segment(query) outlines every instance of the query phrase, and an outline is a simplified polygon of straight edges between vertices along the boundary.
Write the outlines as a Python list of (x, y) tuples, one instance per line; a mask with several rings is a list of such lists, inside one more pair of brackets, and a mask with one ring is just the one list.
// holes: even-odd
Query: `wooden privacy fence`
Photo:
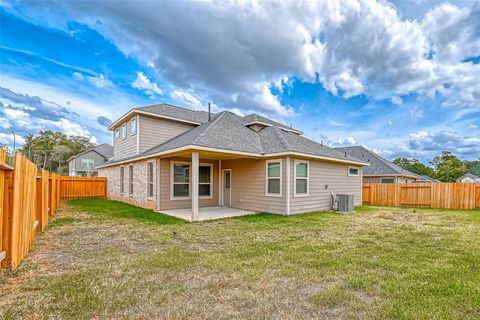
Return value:
[(66, 199), (96, 197), (106, 197), (106, 178), (80, 178), (64, 177), (57, 174), (52, 174), (47, 171), (38, 169), (36, 165), (17, 152), (14, 156), (14, 166), (6, 165), (6, 153), (5, 149), (0, 149), (0, 266), (4, 267), (10, 265), (13, 269), (22, 261), (32, 245), (36, 232), (43, 230), (47, 225), (50, 218), (59, 207), (61, 199)]
[(107, 181), (105, 177), (70, 177), (62, 176), (60, 180), (60, 184), (61, 198), (64, 199), (92, 198), (105, 198), (107, 191)]
[(397, 206), (452, 209), (471, 209), (480, 208), (480, 183), (394, 183), (390, 184), (374, 183), (363, 184), (362, 193), (362, 200), (363, 204), (386, 206)]

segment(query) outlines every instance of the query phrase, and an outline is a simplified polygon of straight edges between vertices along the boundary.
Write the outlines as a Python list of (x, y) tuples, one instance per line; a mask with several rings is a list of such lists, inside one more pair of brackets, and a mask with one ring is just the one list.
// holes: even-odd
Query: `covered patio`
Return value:
[[(198, 221), (202, 221), (234, 217), (249, 215), (255, 214), (257, 212), (230, 208), (232, 207), (216, 206), (214, 207), (203, 207), (198, 209)], [(192, 216), (192, 208), (186, 208), (184, 209), (166, 210), (162, 210), (161, 213), (172, 216), (189, 221), (193, 221)]]

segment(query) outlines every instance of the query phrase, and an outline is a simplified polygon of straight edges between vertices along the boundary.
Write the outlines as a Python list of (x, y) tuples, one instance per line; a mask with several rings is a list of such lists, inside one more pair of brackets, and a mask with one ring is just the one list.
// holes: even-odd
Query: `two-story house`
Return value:
[(201, 220), (213, 217), (215, 212), (226, 212), (221, 208), (230, 208), (240, 214), (255, 212), (268, 212), (287, 215), (329, 209), (331, 205), (332, 193), (353, 193), (356, 205), (361, 205), (362, 166), (369, 164), (355, 158), (306, 138), (301, 131), (255, 114), (242, 116), (226, 111), (215, 114), (182, 108), (167, 104), (160, 104), (146, 107), (134, 108), (110, 125), (109, 130), (113, 131), (114, 153), (113, 158), (97, 168), (100, 176), (106, 176), (108, 181), (108, 197), (192, 220)]
[(104, 143), (73, 156), (68, 159), (69, 167), (69, 176), (80, 176), (84, 177), (91, 176), (97, 176), (98, 172), (95, 167), (103, 164), (107, 161), (113, 157), (113, 147), (109, 144)]

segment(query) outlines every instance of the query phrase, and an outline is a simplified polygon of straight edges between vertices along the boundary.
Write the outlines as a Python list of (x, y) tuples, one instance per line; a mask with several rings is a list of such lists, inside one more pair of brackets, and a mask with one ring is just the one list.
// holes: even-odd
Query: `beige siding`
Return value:
[(309, 195), (305, 197), (294, 197), (295, 178), (294, 175), (294, 159), (291, 159), (291, 192), (290, 213), (292, 214), (309, 212), (321, 210), (329, 210), (330, 206), (331, 192), (338, 193), (354, 193), (355, 205), (361, 205), (361, 199), (362, 181), (361, 176), (348, 176), (348, 166), (346, 165), (323, 162), (309, 161)]
[[(187, 208), (191, 208), (192, 199), (182, 200), (170, 200), (171, 192), (171, 185), (170, 181), (171, 173), (171, 162), (177, 161), (184, 162), (191, 162), (191, 158), (169, 158), (169, 159), (160, 159), (160, 210), (166, 210)], [(213, 163), (213, 199), (199, 199), (199, 206), (201, 207), (218, 206), (218, 185), (219, 181), (218, 170), (218, 161), (202, 159), (200, 159), (200, 163)], [(191, 184), (190, 186), (190, 194), (191, 192)]]
[(194, 125), (159, 118), (151, 117), (143, 115), (139, 115), (140, 141), (140, 153), (147, 150), (171, 139), (172, 138), (181, 134), (195, 127)]
[[(152, 209), (156, 209), (157, 190), (156, 175), (157, 166), (155, 164), (155, 159), (140, 161), (123, 165), (98, 169), (99, 173), (99, 176), (107, 177), (107, 197), (110, 199), (122, 201), (141, 207)], [(154, 195), (152, 198), (148, 198), (147, 193), (148, 188), (147, 169), (147, 163), (153, 161), (154, 163)], [(133, 195), (129, 195), (129, 171), (128, 166), (133, 165), (134, 182)], [(121, 195), (120, 188), (120, 167), (124, 166), (124, 193)]]
[(132, 135), (131, 130), (131, 118), (126, 121), (127, 127), (127, 138), (123, 140), (121, 133), (121, 129), (123, 124), (118, 127), (120, 130), (120, 135), (117, 139), (115, 136), (115, 132), (113, 132), (114, 152), (114, 159), (119, 159), (129, 157), (137, 154), (137, 145), (138, 123), (137, 119), (137, 134)]
[(222, 169), (232, 169), (231, 181), (232, 195), (232, 202), (231, 206), (235, 208), (261, 212), (266, 212), (284, 214), (286, 206), (286, 192), (285, 183), (286, 175), (285, 159), (281, 159), (282, 163), (282, 197), (274, 197), (266, 196), (266, 160), (248, 159), (240, 159), (236, 160), (222, 161)]

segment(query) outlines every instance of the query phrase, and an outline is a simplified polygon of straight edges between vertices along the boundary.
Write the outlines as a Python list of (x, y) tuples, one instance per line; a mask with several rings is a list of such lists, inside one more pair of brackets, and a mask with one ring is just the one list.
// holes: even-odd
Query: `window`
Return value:
[(134, 177), (133, 176), (133, 166), (129, 166), (129, 195), (133, 195), (134, 189), (133, 191), (134, 186), (133, 181)]
[(190, 165), (187, 163), (172, 163), (172, 198), (189, 198), (189, 187), (190, 183), (189, 179)]
[[(191, 163), (177, 162), (172, 162), (172, 168), (171, 166), (172, 175), (171, 179), (172, 183), (171, 199), (188, 199), (190, 196), (189, 192), (190, 188), (190, 177)], [(213, 183), (212, 185), (213, 178), (213, 164), (199, 164), (199, 198), (212, 198), (213, 194)]]
[(153, 188), (154, 184), (154, 163), (152, 162), (148, 162), (147, 167), (147, 172), (148, 186), (147, 195), (149, 198), (153, 198), (154, 192)]
[(117, 128), (115, 131), (115, 138), (119, 138), (120, 136), (120, 129)]
[(309, 192), (309, 163), (310, 162), (306, 161), (295, 160), (294, 163), (295, 189), (294, 196), (308, 196)]
[(84, 167), (89, 168), (93, 168), (94, 166), (94, 159), (81, 159), (81, 166)]
[(131, 135), (135, 135), (137, 131), (137, 119), (136, 117), (134, 118), (130, 121), (131, 127)]
[(121, 129), (122, 133), (121, 131), (122, 135), (122, 139), (126, 139), (127, 137), (127, 128), (125, 123), (124, 125), (122, 125)]
[(351, 176), (359, 176), (359, 168), (355, 167), (348, 167), (348, 175)]
[(123, 194), (124, 192), (124, 167), (120, 167), (120, 193)]
[(266, 196), (281, 196), (281, 174), (282, 168), (281, 161), (277, 160), (270, 160), (266, 162), (267, 167), (266, 169), (267, 173), (266, 192)]
[(211, 197), (212, 195), (212, 166), (210, 165), (200, 165), (199, 168), (199, 196), (202, 197)]
[(382, 178), (381, 181), (381, 183), (394, 183), (395, 179), (393, 178)]

